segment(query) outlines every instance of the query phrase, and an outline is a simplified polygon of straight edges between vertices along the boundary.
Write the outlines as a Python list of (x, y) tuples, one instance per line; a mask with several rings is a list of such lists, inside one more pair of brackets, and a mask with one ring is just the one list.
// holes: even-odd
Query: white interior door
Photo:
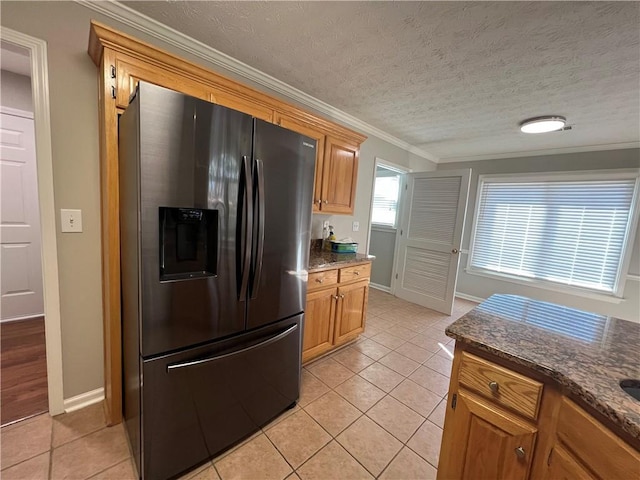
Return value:
[(44, 315), (40, 232), (34, 123), (33, 119), (0, 112), (0, 283), (0, 317), (2, 321), (23, 317)]
[(459, 259), (469, 189), (470, 169), (435, 172), (413, 173), (407, 175), (407, 194), (404, 204), (398, 243), (397, 272), (398, 276), (395, 293), (398, 297), (440, 312), (451, 314), (453, 306)]

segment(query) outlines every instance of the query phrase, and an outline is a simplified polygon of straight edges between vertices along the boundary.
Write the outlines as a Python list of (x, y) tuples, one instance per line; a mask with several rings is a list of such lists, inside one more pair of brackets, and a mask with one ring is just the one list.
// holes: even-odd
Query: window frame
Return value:
[[(607, 169), (606, 170), (568, 171), (536, 173), (483, 174), (478, 176), (478, 180), (472, 227), (465, 271), (469, 274), (550, 290), (616, 303), (623, 301), (623, 295), (632, 254), (634, 240), (637, 233), (638, 219), (640, 211), (640, 169)], [(515, 274), (510, 274), (483, 269), (472, 266), (472, 262), (475, 246), (477, 229), (480, 213), (480, 204), (484, 183), (496, 183), (562, 182), (571, 181), (616, 180), (635, 180), (634, 190), (630, 206), (629, 221), (627, 225), (615, 282), (611, 293), (547, 280), (529, 278)]]
[[(412, 170), (399, 166), (378, 158), (375, 159), (374, 166), (373, 185), (371, 197), (370, 228), (381, 231), (396, 232), (398, 228), (400, 219), (401, 202), (403, 197), (403, 186), (405, 183), (405, 175)], [(380, 167), (395, 172), (399, 175), (399, 183), (398, 194), (396, 203), (395, 220), (393, 226), (387, 224), (377, 223), (373, 221), (373, 207), (375, 195), (375, 188), (377, 176), (376, 174), (378, 167)]]

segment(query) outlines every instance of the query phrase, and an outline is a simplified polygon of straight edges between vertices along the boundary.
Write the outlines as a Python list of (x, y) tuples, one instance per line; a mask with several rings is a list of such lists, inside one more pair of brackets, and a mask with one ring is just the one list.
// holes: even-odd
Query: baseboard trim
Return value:
[(104, 400), (104, 388), (99, 388), (64, 400), (64, 412), (69, 413), (81, 409)]
[(485, 301), (485, 299), (458, 292), (456, 292), (455, 295), (457, 297), (466, 300), (478, 303), (481, 303)]
[(381, 285), (370, 282), (370, 287), (379, 290), (389, 293), (391, 293), (391, 288), (386, 286)]

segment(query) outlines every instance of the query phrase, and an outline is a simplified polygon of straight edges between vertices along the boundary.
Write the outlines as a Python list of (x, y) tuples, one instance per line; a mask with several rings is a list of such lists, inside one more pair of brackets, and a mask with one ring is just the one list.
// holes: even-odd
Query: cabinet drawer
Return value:
[(338, 280), (338, 269), (334, 270), (329, 270), (320, 272), (310, 273), (308, 277), (308, 281), (307, 290), (311, 291), (337, 284)]
[(358, 265), (351, 267), (340, 268), (340, 274), (339, 281), (342, 283), (359, 280), (369, 279), (371, 270), (371, 263), (364, 264)]
[(479, 393), (499, 404), (504, 406), (530, 419), (537, 419), (541, 397), (543, 389), (543, 384), (463, 351), (459, 377), (459, 383), (474, 391)]
[(630, 472), (638, 472), (640, 468), (640, 455), (623, 441), (570, 400), (563, 398), (558, 415), (557, 435), (561, 442), (568, 446), (576, 455), (583, 462), (595, 472), (600, 478), (630, 478)]

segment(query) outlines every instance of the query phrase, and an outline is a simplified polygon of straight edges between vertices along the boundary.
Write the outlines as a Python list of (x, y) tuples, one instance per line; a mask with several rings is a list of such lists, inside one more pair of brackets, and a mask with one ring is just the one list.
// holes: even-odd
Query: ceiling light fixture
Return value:
[(563, 129), (566, 123), (566, 118), (561, 116), (543, 116), (531, 118), (523, 121), (520, 125), (520, 130), (524, 133), (543, 133), (557, 131)]

